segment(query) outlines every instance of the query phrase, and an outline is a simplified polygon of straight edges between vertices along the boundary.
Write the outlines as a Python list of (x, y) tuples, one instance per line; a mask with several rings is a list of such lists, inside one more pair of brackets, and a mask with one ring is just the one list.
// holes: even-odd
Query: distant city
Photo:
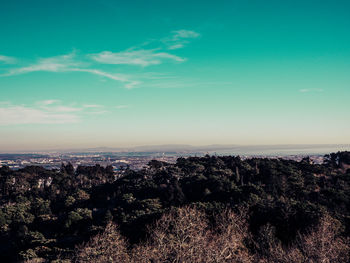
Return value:
[(153, 153), (132, 153), (125, 155), (121, 155), (117, 153), (110, 153), (100, 152), (92, 153), (88, 153), (53, 153), (31, 154), (0, 154), (0, 166), (6, 165), (13, 169), (19, 169), (31, 165), (38, 165), (48, 169), (59, 169), (62, 163), (66, 163), (70, 162), (75, 168), (78, 166), (91, 166), (97, 164), (103, 166), (112, 165), (115, 170), (120, 170), (129, 167), (135, 170), (141, 170), (147, 163), (153, 159), (155, 159), (167, 162), (175, 162), (178, 157), (177, 155), (173, 155)]
[(59, 169), (62, 163), (66, 163), (70, 162), (75, 168), (78, 166), (89, 166), (97, 164), (104, 166), (111, 165), (115, 171), (122, 170), (128, 167), (135, 170), (139, 170), (145, 167), (153, 159), (166, 162), (173, 163), (180, 157), (212, 155), (239, 155), (243, 159), (255, 157), (283, 158), (298, 161), (307, 156), (315, 163), (322, 163), (325, 154), (350, 149), (350, 145), (301, 145), (293, 146), (289, 145), (269, 146), (225, 146), (217, 145), (196, 147), (187, 145), (164, 145), (160, 146), (145, 146), (126, 149), (112, 148), (101, 148), (72, 150), (68, 151), (61, 150), (59, 151), (11, 153), (0, 153), (0, 166), (8, 166), (12, 169), (20, 169), (26, 166), (35, 165), (41, 166), (48, 169)]

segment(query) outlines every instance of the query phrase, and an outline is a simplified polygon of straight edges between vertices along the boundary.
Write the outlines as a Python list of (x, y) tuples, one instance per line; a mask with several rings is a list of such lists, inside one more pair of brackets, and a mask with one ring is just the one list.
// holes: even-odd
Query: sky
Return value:
[(123, 147), (141, 145), (174, 144), (208, 145), (213, 144), (265, 145), (272, 144), (350, 144), (350, 1), (299, 0), (267, 1), (254, 0), (180, 1), (56, 0), (1, 0), (0, 5), (0, 150), (7, 151), (57, 149), (81, 147)]

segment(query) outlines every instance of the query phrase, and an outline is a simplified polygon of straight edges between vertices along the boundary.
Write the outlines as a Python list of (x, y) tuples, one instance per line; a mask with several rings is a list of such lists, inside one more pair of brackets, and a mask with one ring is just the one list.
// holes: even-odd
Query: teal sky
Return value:
[(230, 1), (150, 1), (32, 0), (0, 0), (0, 150), (34, 150), (63, 148), (108, 146), (112, 147), (177, 143), (197, 145), (221, 144), (350, 144), (350, 1), (295, 0), (275, 1), (234, 0)]

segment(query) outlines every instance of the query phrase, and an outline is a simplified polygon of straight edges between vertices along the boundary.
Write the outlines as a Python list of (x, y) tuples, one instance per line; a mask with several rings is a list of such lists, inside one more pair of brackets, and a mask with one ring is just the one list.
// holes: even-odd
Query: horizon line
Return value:
[[(340, 143), (332, 144), (326, 143), (328, 144), (206, 144), (202, 145), (180, 144), (155, 144), (131, 146), (105, 146), (89, 147), (55, 148), (40, 149), (16, 150), (0, 150), (0, 154), (19, 154), (24, 153), (28, 154), (33, 153), (65, 153), (88, 152), (130, 152), (157, 151), (161, 152), (170, 151), (193, 151), (197, 150), (200, 151), (228, 150), (231, 148), (250, 148), (254, 147), (259, 148), (266, 148), (271, 147), (271, 149), (278, 147), (280, 148), (287, 147), (286, 149), (294, 147), (301, 148), (310, 147), (310, 148), (333, 147), (345, 147), (350, 149), (350, 143)], [(175, 147), (172, 149), (170, 148)]]

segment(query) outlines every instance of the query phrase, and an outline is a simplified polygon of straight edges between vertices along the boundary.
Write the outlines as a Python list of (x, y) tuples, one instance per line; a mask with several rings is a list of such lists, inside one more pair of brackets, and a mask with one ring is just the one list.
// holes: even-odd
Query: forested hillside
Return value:
[(135, 171), (128, 169), (116, 174), (110, 166), (104, 167), (98, 166), (73, 168), (71, 164), (62, 165), (61, 170), (47, 170), (41, 167), (31, 166), (16, 171), (5, 167), (0, 168), (0, 193), (1, 197), (0, 224), (0, 252), (1, 262), (50, 262), (153, 262), (347, 262), (349, 258), (350, 216), (350, 152), (338, 152), (326, 156), (324, 164), (314, 164), (308, 157), (299, 162), (280, 159), (254, 158), (243, 160), (237, 156), (214, 156), (179, 158), (174, 165), (158, 161), (151, 161), (146, 169)]

